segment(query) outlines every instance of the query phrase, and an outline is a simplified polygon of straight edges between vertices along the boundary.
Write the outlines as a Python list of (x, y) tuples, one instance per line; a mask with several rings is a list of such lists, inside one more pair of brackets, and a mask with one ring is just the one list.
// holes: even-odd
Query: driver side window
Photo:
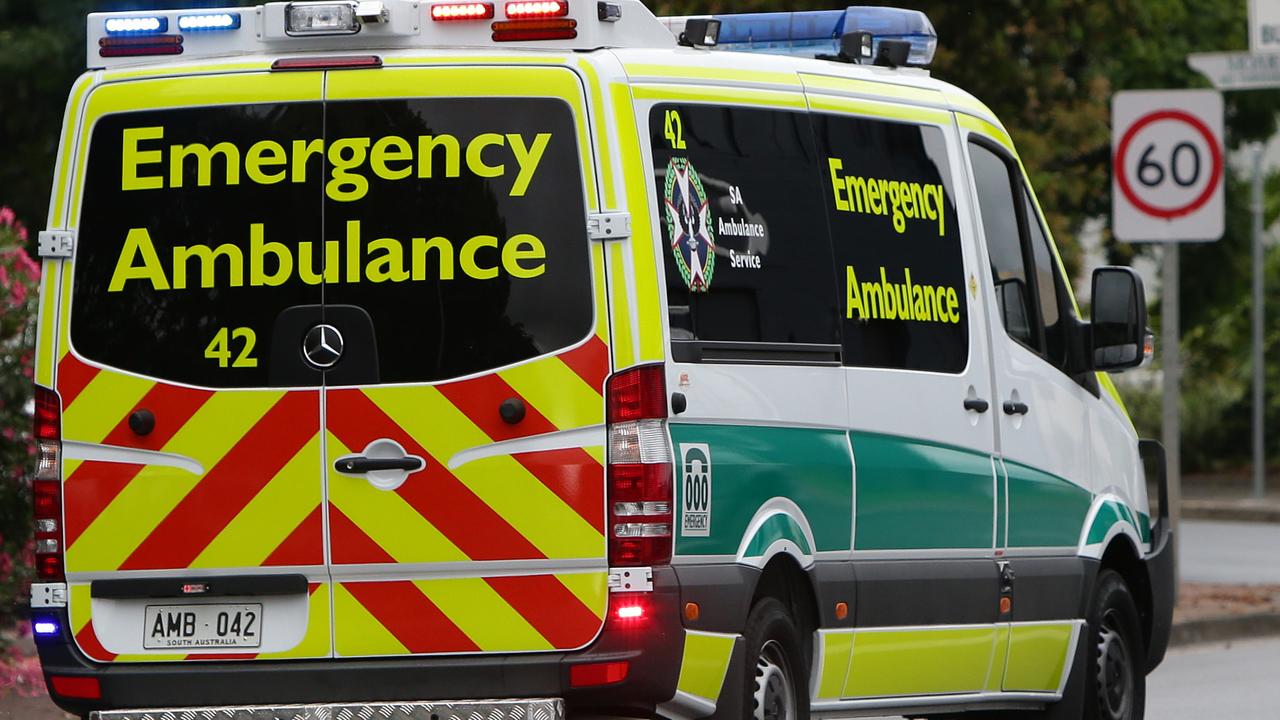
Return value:
[(970, 149), (983, 227), (987, 243), (991, 271), (1004, 326), (1010, 337), (1038, 353), (1043, 347), (1038, 326), (1034, 321), (1032, 282), (1025, 258), (1019, 215), (1014, 199), (1015, 176), (1008, 162), (984, 146), (971, 143)]
[[(1000, 152), (978, 141), (970, 141), (969, 146), (993, 281), (1004, 327), (1010, 337), (1035, 352), (1064, 373), (1071, 374), (1070, 342), (1074, 313), (1065, 281), (1034, 203), (1016, 164)], [(1092, 384), (1086, 373), (1076, 379), (1087, 387)]]

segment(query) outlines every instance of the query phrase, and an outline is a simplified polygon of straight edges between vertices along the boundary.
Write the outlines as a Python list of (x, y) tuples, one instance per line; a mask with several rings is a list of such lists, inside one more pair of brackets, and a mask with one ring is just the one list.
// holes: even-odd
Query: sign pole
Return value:
[(1162, 438), (1166, 453), (1169, 510), (1171, 525), (1176, 535), (1180, 525), (1181, 504), (1180, 411), (1180, 322), (1179, 243), (1171, 242), (1164, 245), (1161, 292), (1163, 351), (1163, 407)]
[(1264, 439), (1265, 363), (1263, 330), (1265, 310), (1264, 299), (1263, 205), (1263, 146), (1259, 146), (1254, 157), (1252, 197), (1253, 223), (1253, 304), (1252, 322), (1253, 388), (1253, 497), (1260, 499), (1264, 497), (1266, 486), (1266, 468)]

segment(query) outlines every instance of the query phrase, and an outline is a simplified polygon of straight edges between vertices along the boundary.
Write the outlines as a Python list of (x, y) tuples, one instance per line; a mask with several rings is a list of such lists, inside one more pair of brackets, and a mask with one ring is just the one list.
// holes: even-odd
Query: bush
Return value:
[[(25, 250), (29, 234), (8, 207), (0, 207), (0, 652), (13, 640), (19, 620), (23, 618), (33, 570), (29, 475), (35, 450), (31, 435), (31, 408), (35, 303), (40, 271)], [(10, 686), (11, 674), (0, 669), (0, 689)], [(12, 667), (6, 651), (0, 658), (0, 665)]]

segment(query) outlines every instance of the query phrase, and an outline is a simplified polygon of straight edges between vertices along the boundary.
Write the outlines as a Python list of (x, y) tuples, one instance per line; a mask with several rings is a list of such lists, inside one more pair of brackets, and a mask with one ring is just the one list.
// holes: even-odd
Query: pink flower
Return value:
[(28, 241), (28, 232), (27, 228), (20, 223), (16, 225), (16, 233), (20, 240), (24, 242)]
[(20, 283), (15, 283), (10, 290), (10, 302), (12, 306), (19, 306), (25, 304), (27, 296), (27, 290), (24, 284)]
[[(41, 274), (41, 267), (20, 247), (16, 253), (16, 264), (18, 268), (23, 271), (30, 280), (38, 280)], [(18, 236), (25, 241), (25, 228), (22, 229)]]
[(9, 278), (6, 266), (4, 264), (0, 264), (0, 287), (4, 287), (9, 285)]
[(4, 439), (11, 441), (15, 439), (16, 433), (15, 429), (11, 427), (5, 427), (2, 429), (0, 429), (0, 436), (4, 436)]
[(12, 209), (7, 206), (0, 207), (0, 225), (12, 226), (16, 219), (16, 215)]

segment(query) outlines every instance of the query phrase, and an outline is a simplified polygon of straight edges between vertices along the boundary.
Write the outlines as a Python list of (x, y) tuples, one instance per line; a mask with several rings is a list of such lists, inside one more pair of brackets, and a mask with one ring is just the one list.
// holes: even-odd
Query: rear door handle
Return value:
[(1003, 410), (1006, 415), (1021, 415), (1026, 416), (1029, 412), (1029, 406), (1025, 403), (1018, 401), (1011, 400), (1003, 402)]
[(963, 401), (963, 406), (966, 411), (972, 411), (981, 414), (986, 413), (989, 409), (990, 403), (984, 399), (970, 398)]
[(425, 466), (425, 461), (417, 457), (389, 458), (372, 458), (361, 456), (339, 458), (335, 463), (335, 470), (345, 474), (366, 474), (371, 472), (396, 470), (407, 472), (416, 472), (422, 470)]

